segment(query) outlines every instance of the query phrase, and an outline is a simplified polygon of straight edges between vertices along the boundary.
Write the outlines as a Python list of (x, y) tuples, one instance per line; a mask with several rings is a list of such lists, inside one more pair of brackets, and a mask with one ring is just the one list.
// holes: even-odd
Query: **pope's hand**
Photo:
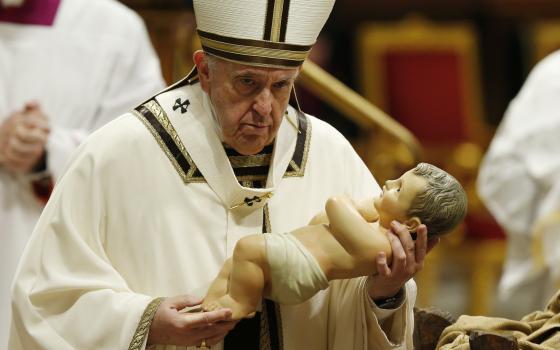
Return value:
[(13, 172), (25, 173), (31, 171), (37, 164), (44, 154), (47, 141), (50, 130), (48, 119), (37, 103), (32, 102), (27, 104), (23, 110), (14, 113), (0, 125), (0, 163), (7, 169)]
[(207, 312), (180, 312), (183, 308), (195, 306), (201, 304), (202, 300), (191, 296), (183, 295), (165, 299), (159, 306), (157, 310), (149, 330), (148, 339), (148, 345), (156, 344), (182, 346), (199, 346), (203, 341), (210, 347), (222, 341), (229, 331), (234, 328), (237, 322), (231, 321), (231, 310), (227, 309), (223, 309)]
[(418, 238), (414, 241), (407, 228), (396, 220), (391, 223), (391, 229), (388, 235), (392, 250), (392, 260), (390, 268), (388, 265), (385, 253), (381, 252), (377, 258), (377, 273), (369, 278), (369, 293), (372, 299), (379, 299), (388, 298), (396, 295), (408, 280), (416, 275), (423, 267), (426, 254), (439, 242), (439, 238), (427, 240), (427, 229), (425, 225), (419, 225), (416, 232)]

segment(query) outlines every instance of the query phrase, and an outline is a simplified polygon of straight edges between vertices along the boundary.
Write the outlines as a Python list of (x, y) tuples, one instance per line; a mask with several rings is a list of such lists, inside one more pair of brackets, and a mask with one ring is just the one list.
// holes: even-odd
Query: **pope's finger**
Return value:
[(229, 321), (231, 322), (222, 322), (215, 324), (218, 325), (223, 324), (221, 328), (219, 328), (219, 333), (206, 339), (207, 344), (211, 346), (215, 345), (224, 339), (227, 334), (232, 330), (237, 323), (238, 322)]
[(389, 267), (388, 266), (385, 252), (380, 252), (378, 255), (376, 260), (377, 264), (377, 271), (380, 276), (385, 277), (389, 277), (391, 273), (391, 271)]
[(420, 225), (417, 229), (417, 238), (415, 242), (416, 253), (415, 255), (417, 264), (418, 263), (423, 263), (424, 260), (427, 253), (427, 230), (425, 226), (426, 225)]
[(213, 346), (217, 344), (223, 340), (228, 333), (229, 332), (224, 332), (226, 333), (221, 333), (215, 336), (205, 339), (207, 346)]
[(189, 317), (191, 324), (195, 327), (206, 327), (217, 322), (223, 321), (227, 321), (231, 320), (232, 313), (230, 309), (220, 309), (218, 310), (190, 314), (186, 317)]
[(390, 231), (388, 235), (392, 250), (392, 259), (391, 268), (394, 272), (394, 270), (406, 265), (406, 261), (407, 257), (405, 250), (399, 237)]
[(398, 237), (403, 247), (406, 254), (408, 258), (414, 259), (415, 248), (415, 244), (409, 231), (407, 227), (397, 221), (393, 220), (391, 223), (391, 229)]

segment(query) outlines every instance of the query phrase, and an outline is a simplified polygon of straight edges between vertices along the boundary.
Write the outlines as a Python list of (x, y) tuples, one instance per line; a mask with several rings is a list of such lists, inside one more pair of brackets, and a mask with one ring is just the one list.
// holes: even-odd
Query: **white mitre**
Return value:
[(21, 6), (24, 2), (26, 0), (1, 0), (0, 4), (4, 7), (14, 7)]
[(310, 51), (325, 23), (333, 7), (335, 0), (194, 0), (194, 8), (196, 17), (198, 33), (200, 37), (203, 50), (208, 53), (230, 61), (258, 66), (281, 68), (293, 68), (301, 65)]

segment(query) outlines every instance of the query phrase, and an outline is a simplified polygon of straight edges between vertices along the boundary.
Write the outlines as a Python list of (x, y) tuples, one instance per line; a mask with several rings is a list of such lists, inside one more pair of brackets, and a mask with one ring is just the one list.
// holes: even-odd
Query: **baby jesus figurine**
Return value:
[(330, 197), (323, 212), (314, 217), (309, 225), (287, 233), (273, 233), (249, 235), (238, 241), (234, 250), (233, 257), (227, 260), (219, 274), (211, 285), (202, 305), (203, 309), (208, 311), (223, 308), (231, 308), (233, 320), (253, 316), (263, 296), (282, 304), (298, 304), (310, 298), (319, 291), (328, 287), (329, 280), (346, 279), (371, 275), (376, 269), (376, 258), (380, 252), (385, 252), (389, 262), (392, 255), (390, 242), (387, 236), (391, 221), (396, 220), (404, 224), (412, 234), (421, 223), (428, 227), (430, 237), (436, 237), (451, 231), (466, 215), (467, 201), (465, 191), (455, 178), (431, 164), (421, 163), (398, 179), (387, 181), (380, 196), (365, 206), (358, 206), (351, 199), (343, 197)]

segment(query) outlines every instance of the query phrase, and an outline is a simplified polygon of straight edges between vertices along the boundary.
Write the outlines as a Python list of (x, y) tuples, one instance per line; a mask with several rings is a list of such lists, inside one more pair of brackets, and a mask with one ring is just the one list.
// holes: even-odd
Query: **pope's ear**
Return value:
[(201, 62), (204, 58), (205, 52), (201, 50), (196, 50), (193, 54), (193, 61), (197, 67), (198, 67)]
[(409, 231), (410, 232), (416, 232), (416, 230), (421, 223), (422, 223), (420, 219), (417, 217), (413, 217), (409, 219), (404, 223)]
[(201, 50), (198, 50), (193, 53), (193, 60), (197, 68), (197, 70), (202, 90), (208, 93), (209, 79), (209, 73), (208, 60), (205, 53)]

